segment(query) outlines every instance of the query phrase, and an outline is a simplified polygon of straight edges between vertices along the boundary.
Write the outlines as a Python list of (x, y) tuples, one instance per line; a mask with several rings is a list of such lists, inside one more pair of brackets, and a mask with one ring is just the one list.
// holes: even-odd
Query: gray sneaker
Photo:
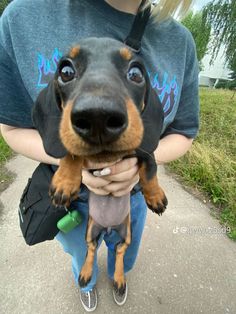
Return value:
[(114, 301), (115, 301), (117, 305), (122, 306), (126, 301), (128, 293), (128, 288), (127, 281), (125, 287), (122, 292), (117, 289), (117, 288), (113, 286), (113, 293)]
[(97, 306), (97, 294), (95, 286), (93, 289), (87, 292), (80, 291), (80, 299), (82, 304), (84, 308), (87, 312), (91, 312), (95, 310)]

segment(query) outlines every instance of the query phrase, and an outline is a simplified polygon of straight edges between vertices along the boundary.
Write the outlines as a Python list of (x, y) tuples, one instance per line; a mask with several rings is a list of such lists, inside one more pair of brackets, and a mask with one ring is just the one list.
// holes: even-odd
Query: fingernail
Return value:
[(99, 176), (97, 177), (101, 176), (100, 171), (94, 171), (93, 174), (95, 176)]
[(105, 168), (101, 171), (101, 175), (107, 175), (111, 174), (111, 169), (109, 168)]
[(109, 168), (105, 168), (101, 170), (102, 171), (97, 170), (93, 172), (94, 177), (95, 176), (99, 176), (97, 177), (102, 176), (109, 175), (111, 173), (111, 169)]

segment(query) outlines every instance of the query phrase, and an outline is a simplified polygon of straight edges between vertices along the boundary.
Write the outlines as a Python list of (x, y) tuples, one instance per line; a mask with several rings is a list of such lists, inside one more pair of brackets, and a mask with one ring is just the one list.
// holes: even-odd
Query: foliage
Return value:
[(236, 80), (229, 81), (227, 80), (218, 80), (220, 81), (216, 84), (215, 88), (218, 89), (222, 88), (223, 89), (235, 90), (236, 88)]
[(232, 81), (228, 81), (228, 83), (226, 87), (227, 88), (231, 90), (236, 90), (236, 80)]
[(10, 1), (8, 0), (0, 0), (0, 16), (7, 5)]
[(210, 39), (211, 27), (209, 23), (203, 23), (202, 14), (203, 13), (199, 12), (195, 14), (192, 13), (194, 12), (191, 12), (181, 21), (183, 25), (189, 29), (195, 41), (196, 45), (198, 61), (200, 62), (203, 58), (207, 52), (207, 47)]
[(212, 63), (217, 56), (222, 45), (225, 47), (226, 62), (231, 70), (236, 71), (236, 0), (213, 0), (207, 5), (205, 7), (203, 11), (203, 20), (205, 24), (210, 23), (214, 32), (214, 39), (212, 43)]
[(236, 204), (236, 180), (236, 162), (235, 158), (236, 154), (236, 143), (235, 139), (236, 129), (236, 99), (232, 98), (233, 92), (225, 90), (210, 90), (203, 87), (200, 91), (201, 115), (201, 127), (199, 135), (193, 145), (192, 149), (185, 156), (178, 160), (171, 163), (170, 168), (182, 177), (189, 184), (206, 193), (212, 203), (220, 209), (221, 221), (231, 228), (231, 237), (236, 239)]
[(227, 89), (227, 85), (228, 81), (226, 80), (220, 79), (222, 80), (219, 80), (215, 86), (216, 89)]
[(229, 75), (229, 79), (231, 80), (222, 80), (224, 79), (219, 80), (215, 87), (215, 88), (220, 89), (220, 88), (224, 89), (235, 90), (236, 92), (236, 72), (232, 71)]
[(229, 78), (233, 80), (236, 80), (236, 71), (232, 71), (229, 75)]

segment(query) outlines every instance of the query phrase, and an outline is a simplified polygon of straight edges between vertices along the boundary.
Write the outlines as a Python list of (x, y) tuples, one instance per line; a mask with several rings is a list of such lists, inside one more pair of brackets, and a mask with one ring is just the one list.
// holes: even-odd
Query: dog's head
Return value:
[(33, 111), (33, 120), (42, 137), (46, 152), (55, 157), (62, 157), (67, 151), (72, 154), (81, 156), (106, 155), (120, 156), (135, 150), (140, 146), (151, 153), (157, 146), (162, 127), (163, 115), (162, 108), (157, 96), (150, 86), (148, 75), (141, 59), (126, 46), (118, 41), (106, 38), (89, 38), (82, 41), (71, 49), (60, 61), (53, 81), (40, 93)]

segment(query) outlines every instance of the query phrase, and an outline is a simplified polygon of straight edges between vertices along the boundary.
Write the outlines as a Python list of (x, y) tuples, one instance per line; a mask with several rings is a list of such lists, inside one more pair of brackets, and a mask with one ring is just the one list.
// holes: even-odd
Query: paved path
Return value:
[[(96, 313), (128, 313), (193, 314), (197, 313), (214, 314), (236, 313), (236, 245), (226, 237), (218, 222), (211, 216), (208, 208), (202, 203), (183, 189), (180, 184), (160, 169), (160, 181), (166, 192), (169, 200), (168, 209), (164, 216), (160, 218), (149, 212), (139, 257), (134, 271), (128, 275), (129, 287), (129, 297), (125, 306), (121, 308), (114, 304), (109, 283), (106, 276), (106, 251), (103, 245), (99, 251), (99, 259), (100, 274), (98, 283), (99, 303)], [(27, 180), (37, 163), (19, 156), (8, 163), (8, 168), (17, 174), (16, 180), (6, 191), (1, 194), (1, 200), (4, 205), (4, 210), (0, 217), (0, 313), (9, 314), (53, 314), (84, 313), (80, 304), (78, 293), (74, 285), (71, 272), (70, 257), (64, 254), (60, 246), (55, 240), (32, 247), (27, 246), (24, 242), (18, 224), (17, 210), (19, 197)], [(202, 228), (202, 233), (193, 229), (193, 227)]]

